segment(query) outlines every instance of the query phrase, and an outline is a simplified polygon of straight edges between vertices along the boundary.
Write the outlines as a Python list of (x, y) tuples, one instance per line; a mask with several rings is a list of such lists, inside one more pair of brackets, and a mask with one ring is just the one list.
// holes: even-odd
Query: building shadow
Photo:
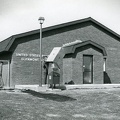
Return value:
[(106, 84), (110, 84), (111, 82), (110, 78), (107, 73), (107, 72), (102, 73), (104, 74), (104, 83)]
[(77, 100), (68, 96), (61, 95), (50, 93), (42, 93), (31, 90), (25, 90), (21, 92), (27, 93), (36, 97), (43, 98), (47, 100), (51, 100), (59, 102), (73, 101)]

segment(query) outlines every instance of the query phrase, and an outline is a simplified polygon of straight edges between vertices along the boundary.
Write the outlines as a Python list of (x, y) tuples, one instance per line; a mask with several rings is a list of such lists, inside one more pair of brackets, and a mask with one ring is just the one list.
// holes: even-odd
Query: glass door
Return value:
[(93, 56), (91, 55), (83, 55), (83, 84), (92, 84), (93, 82)]

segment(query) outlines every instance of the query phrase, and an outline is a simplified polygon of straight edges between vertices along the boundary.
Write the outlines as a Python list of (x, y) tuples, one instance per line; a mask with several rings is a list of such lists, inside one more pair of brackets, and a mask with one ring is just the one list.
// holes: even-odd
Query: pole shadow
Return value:
[(61, 95), (50, 93), (42, 93), (31, 90), (25, 90), (21, 92), (27, 93), (36, 97), (43, 98), (47, 100), (51, 100), (59, 102), (73, 101), (77, 100), (68, 96)]

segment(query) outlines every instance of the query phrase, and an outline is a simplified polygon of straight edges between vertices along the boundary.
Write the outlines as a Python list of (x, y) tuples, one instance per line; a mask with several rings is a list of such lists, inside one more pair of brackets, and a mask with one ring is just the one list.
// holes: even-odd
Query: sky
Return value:
[(43, 28), (63, 23), (70, 22), (76, 20), (83, 19), (89, 17), (91, 17), (104, 25), (120, 35), (120, 0), (0, 0), (0, 41), (1, 41), (13, 35), (22, 33), (34, 30), (41, 28), (40, 27), (38, 19), (41, 16), (45, 18), (45, 20), (43, 24)]

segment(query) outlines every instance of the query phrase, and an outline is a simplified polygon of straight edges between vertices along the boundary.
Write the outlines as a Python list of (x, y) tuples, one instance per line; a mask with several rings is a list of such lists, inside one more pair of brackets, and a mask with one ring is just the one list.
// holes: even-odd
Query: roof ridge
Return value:
[[(76, 20), (69, 22), (56, 25), (44, 28), (43, 27), (43, 32), (50, 31), (48, 30), (53, 30), (69, 26), (71, 25), (80, 24), (84, 22), (88, 22), (91, 21), (92, 22), (103, 29), (110, 33), (115, 37), (120, 39), (120, 35), (115, 32), (104, 25), (100, 23), (91, 17), (87, 17), (87, 18)], [(31, 35), (36, 34), (38, 34), (40, 31), (40, 29), (36, 29), (38, 30), (34, 30), (18, 34), (14, 35), (13, 35), (10, 37), (2, 41), (3, 42), (8, 40), (8, 42), (5, 47), (5, 50), (8, 51), (16, 38), (18, 38)], [(0, 52), (2, 52), (1, 50)]]
[[(63, 23), (51, 26), (45, 28), (44, 27), (42, 31), (45, 32), (46, 31), (53, 30), (59, 28), (65, 27), (71, 25), (77, 24), (82, 22), (91, 21), (96, 24), (100, 26), (106, 30), (110, 32), (114, 35), (118, 37), (119, 39), (120, 37), (120, 35), (109, 28), (97, 21), (91, 17), (87, 17), (87, 18), (80, 19), (72, 21), (65, 23)], [(13, 36), (18, 37), (16, 36), (20, 37), (23, 37), (27, 35), (35, 34), (40, 32), (40, 29), (35, 29), (37, 30), (33, 30), (22, 33), (20, 33), (10, 36), (11, 38), (12, 36), (15, 37)]]

